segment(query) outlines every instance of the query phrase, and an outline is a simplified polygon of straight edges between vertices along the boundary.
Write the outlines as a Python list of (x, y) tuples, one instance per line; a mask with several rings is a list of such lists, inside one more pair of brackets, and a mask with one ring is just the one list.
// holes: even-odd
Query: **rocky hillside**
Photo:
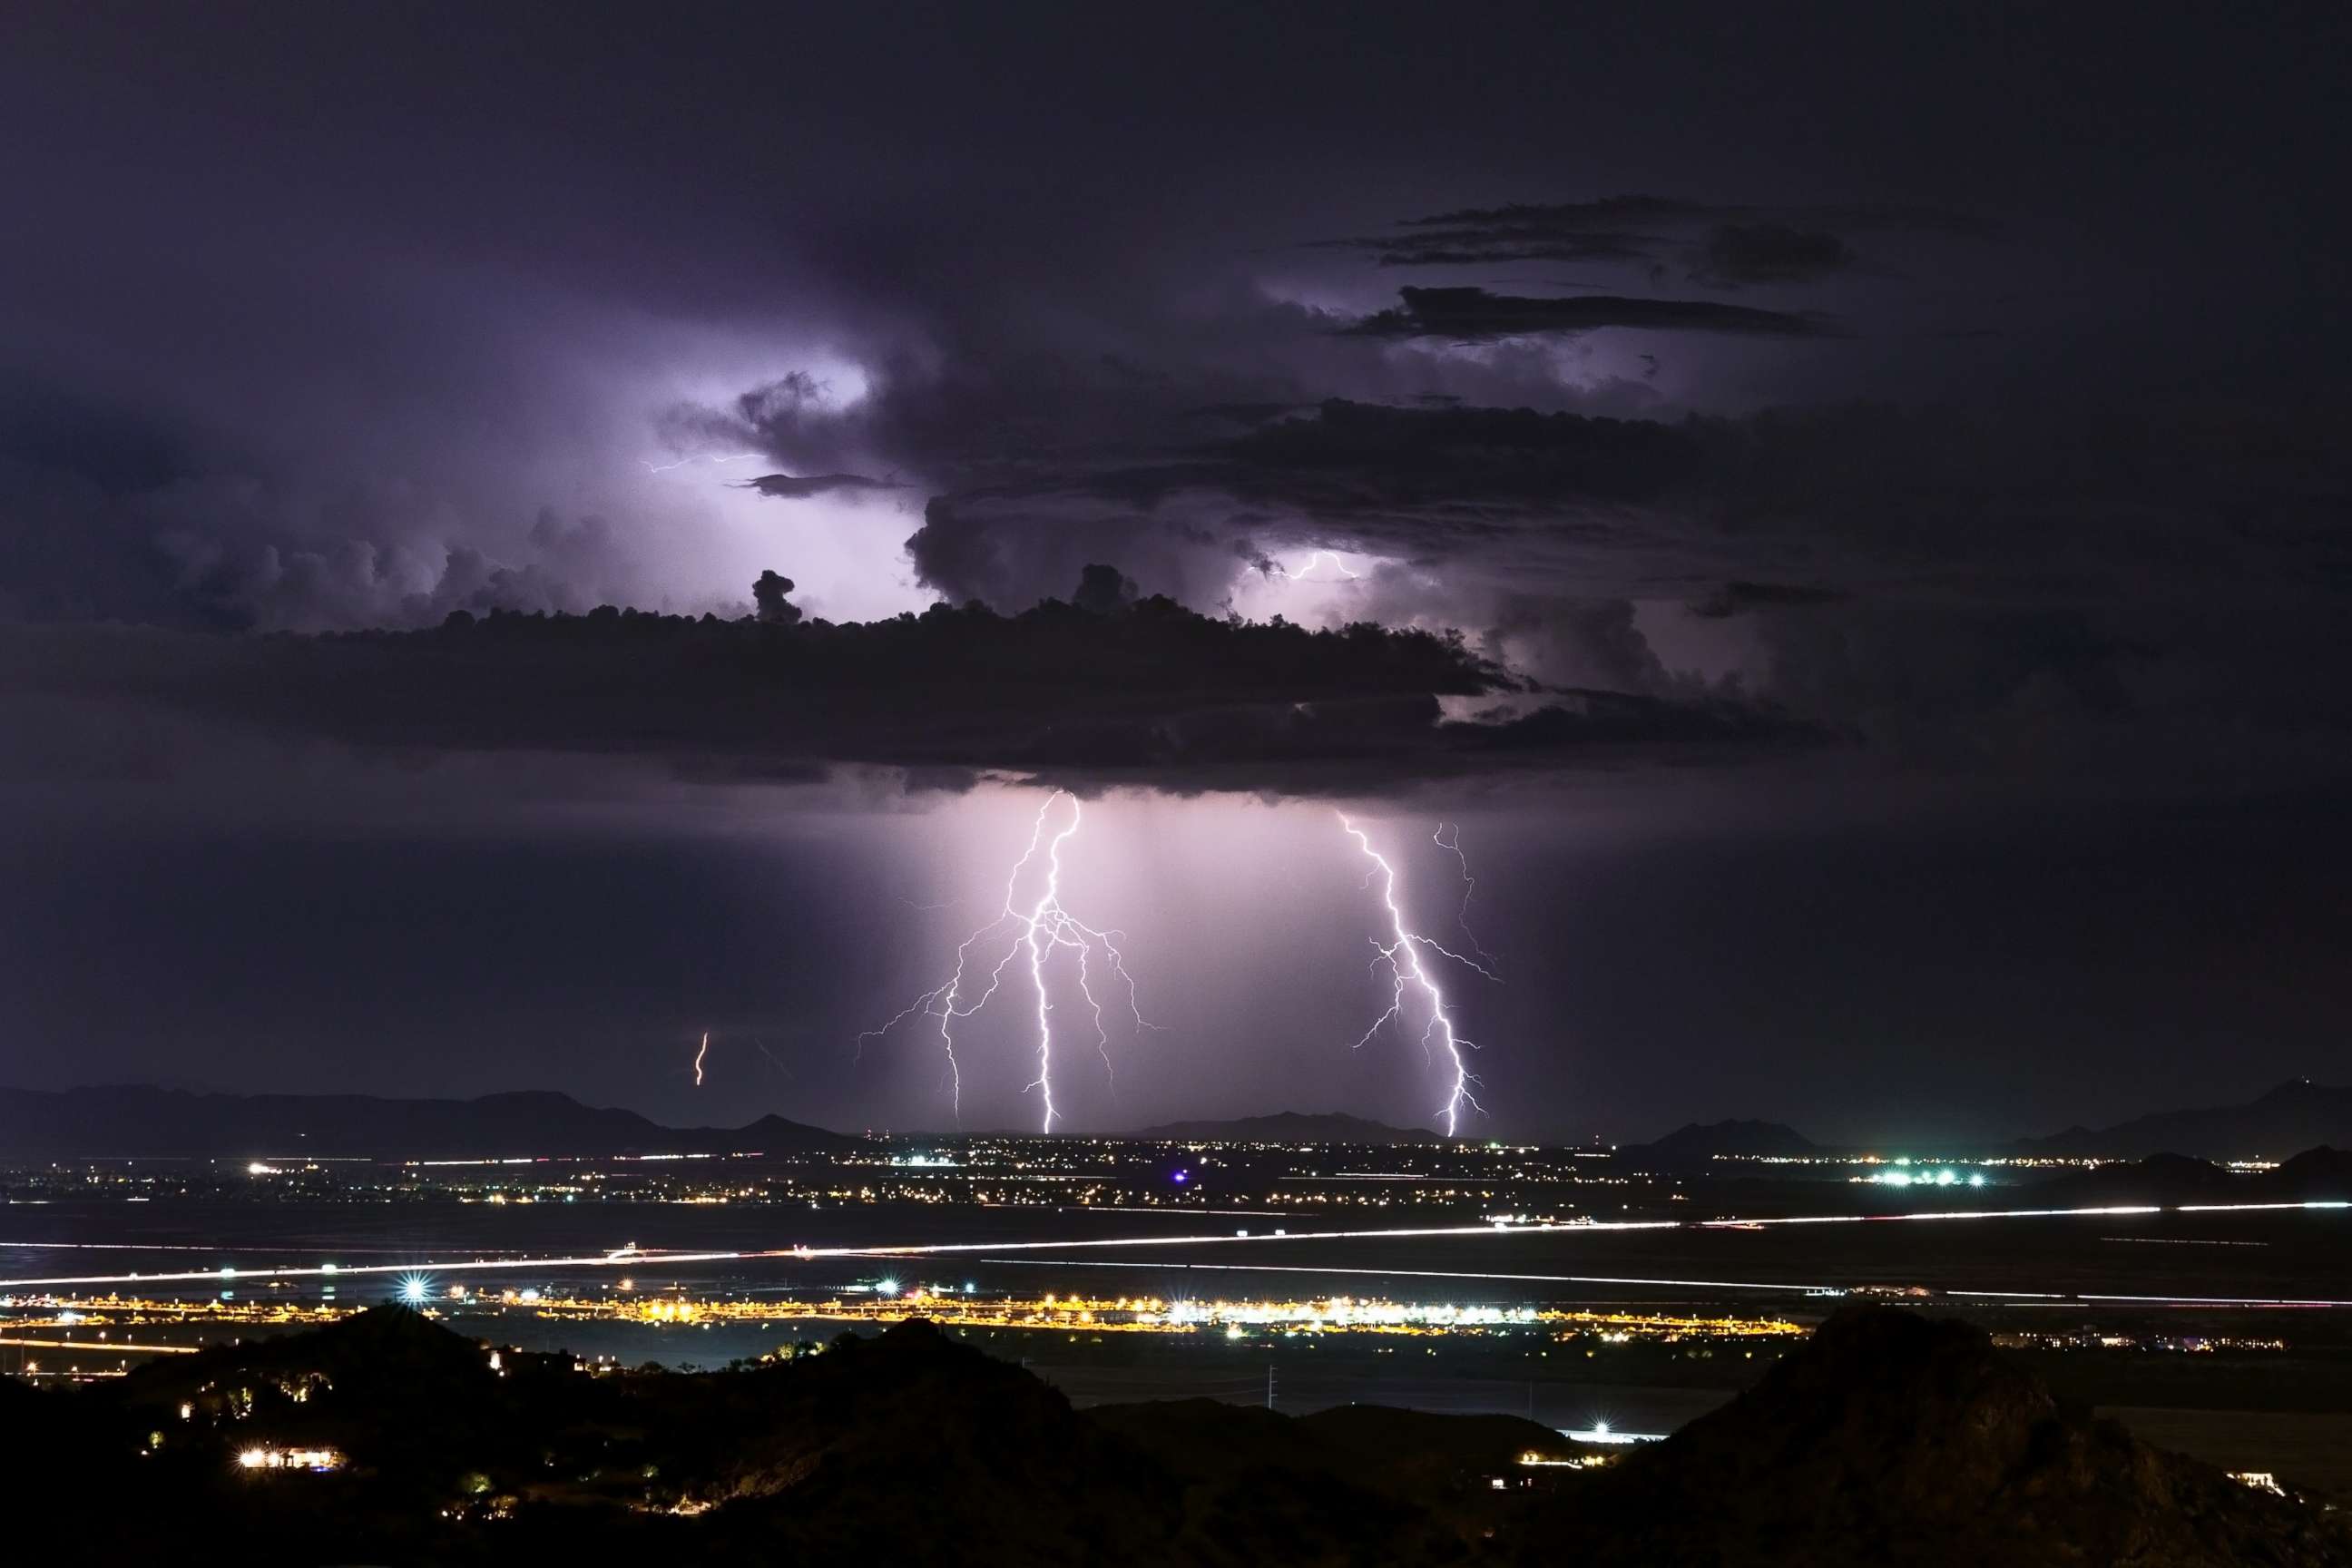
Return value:
[[(1842, 1313), (1744, 1396), (1655, 1447), (1621, 1453), (1607, 1469), (1521, 1466), (1520, 1456), (1574, 1457), (1559, 1435), (1510, 1416), (1447, 1416), (1351, 1405), (1299, 1417), (1198, 1400), (1080, 1411), (1036, 1378), (919, 1321), (719, 1373), (581, 1372), (568, 1356), (493, 1352), (402, 1309), (382, 1308), (324, 1329), (174, 1356), (100, 1386), (37, 1391), (0, 1381), (0, 1472), (58, 1525), (42, 1563), (113, 1563), (186, 1556), (188, 1542), (233, 1542), (253, 1562), (1066, 1564), (1244, 1568), (1568, 1563), (2191, 1568), (2352, 1565), (2352, 1540), (2332, 1517), (2073, 1416), (1975, 1331), (1884, 1308)], [(323, 1473), (240, 1465), (251, 1450), (331, 1449), (341, 1464)]]
[(2000, 1357), (1979, 1330), (1886, 1308), (1843, 1311), (1752, 1390), (1653, 1449), (1634, 1454), (1589, 1489), (1560, 1493), (1512, 1544), (1521, 1563), (1601, 1563), (1944, 1568), (2097, 1564), (2133, 1568), (2221, 1568), (2258, 1563), (2285, 1568), (2352, 1563), (2352, 1532), (2319, 1510), (2250, 1489), (2200, 1464), (2147, 1447), (2113, 1425), (2064, 1413), (2042, 1384)]

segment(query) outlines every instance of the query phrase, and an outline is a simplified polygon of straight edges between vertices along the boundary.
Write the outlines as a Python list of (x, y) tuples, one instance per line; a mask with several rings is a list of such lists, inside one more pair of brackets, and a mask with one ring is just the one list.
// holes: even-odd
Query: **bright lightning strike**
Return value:
[[(958, 948), (954, 971), (947, 982), (922, 995), (881, 1026), (859, 1035), (859, 1042), (886, 1034), (902, 1021), (919, 1014), (937, 1020), (949, 1070), (952, 1108), (960, 1120), (961, 1079), (953, 1031), (956, 1022), (980, 1012), (998, 991), (1007, 968), (1025, 952), (1025, 967), (1035, 999), (1037, 1074), (1024, 1089), (1038, 1092), (1043, 1107), (1042, 1130), (1050, 1132), (1058, 1113), (1053, 1094), (1054, 1010), (1046, 973), (1048, 959), (1060, 948), (1075, 952), (1077, 988), (1091, 1014), (1097, 1051), (1117, 1093), (1101, 1001), (1094, 992), (1090, 966), (1098, 948), (1104, 962), (1127, 989), (1129, 1010), (1138, 1028), (1155, 1027), (1140, 1016), (1134, 982), (1114, 941), (1119, 932), (1092, 927), (1072, 916), (1059, 902), (1062, 847), (1080, 828), (1083, 809), (1076, 796), (1057, 789), (1040, 806), (1028, 845), (1009, 875), (999, 916), (967, 937)], [(985, 955), (1001, 940), (1003, 945), (976, 998), (968, 998), (976, 947)], [(1020, 901), (1024, 874), (1041, 856), (1045, 864), (1043, 886), (1024, 907)], [(1066, 803), (1067, 823), (1047, 832), (1063, 803)]]
[(1389, 964), (1393, 982), (1391, 1005), (1362, 1034), (1353, 1048), (1360, 1048), (1384, 1026), (1402, 1016), (1408, 986), (1418, 989), (1425, 998), (1430, 1014), (1420, 1041), (1433, 1061), (1442, 1047), (1453, 1078), (1449, 1092), (1439, 1111), (1449, 1137), (1455, 1132), (1463, 1109), (1486, 1113), (1471, 1091), (1478, 1080), (1467, 1068), (1464, 1049), (1477, 1049), (1477, 1045), (1458, 1034), (1442, 989), (1421, 960), (1423, 948), (1465, 965), (1490, 979), (1497, 978), (1481, 963), (1409, 929), (1397, 899), (1396, 872), (1389, 861), (1373, 847), (1366, 833), (1343, 813), (1338, 815), (1341, 826), (1373, 866), (1364, 879), (1381, 879), (1382, 901), (1390, 920), (1390, 942), (1372, 942), (1380, 958)]
[(700, 1087), (704, 1081), (704, 1063), (709, 1041), (709, 1032), (705, 1032), (702, 1036), (699, 1047), (693, 1062), (694, 1081), (697, 1087)]

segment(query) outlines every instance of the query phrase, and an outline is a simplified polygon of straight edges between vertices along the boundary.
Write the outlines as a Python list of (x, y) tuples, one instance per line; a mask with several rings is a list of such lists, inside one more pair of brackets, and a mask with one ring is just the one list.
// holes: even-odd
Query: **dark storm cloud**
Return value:
[(897, 481), (848, 473), (800, 476), (778, 473), (754, 477), (739, 486), (772, 499), (799, 500), (827, 494), (896, 489), (905, 488)]
[(2179, 410), (2158, 423), (1861, 406), (1661, 422), (1475, 407), (1396, 407), (1335, 402), (1148, 465), (1077, 470), (933, 502), (908, 549), (928, 581), (953, 596), (1020, 604), (1025, 582), (1068, 574), (1089, 542), (1113, 541), (1145, 587), (1209, 605), (1235, 562), (1307, 548), (1360, 551), (1391, 563), (1345, 586), (1349, 611), (1397, 624), (1425, 617), (1470, 629), (1486, 651), (1540, 680), (1664, 697), (1712, 690), (1667, 662), (1631, 608), (1646, 600), (1694, 625), (1741, 628), (1729, 689), (1940, 766), (2145, 778), (2342, 766), (2352, 722), (2329, 649), (2348, 587), (2339, 519), (2352, 479), (2322, 417), (2265, 422), (2252, 446), (2242, 420)]
[(1819, 733), (1751, 704), (1664, 700), (1612, 692), (1557, 692), (1480, 721), (1444, 721), (1438, 698), (1510, 697), (1519, 683), (1454, 639), (1365, 625), (1328, 632), (1201, 617), (1162, 598), (1140, 601), (1114, 568), (1097, 566), (1080, 585), (1078, 604), (1050, 603), (1011, 618), (975, 606), (865, 624), (796, 623), (778, 601), (790, 582), (765, 579), (761, 616), (730, 623), (600, 610), (585, 616), (461, 616), (434, 631), (232, 638), (116, 628), (20, 628), (8, 635), (7, 695), (138, 705), (288, 734), (412, 752), (546, 751), (650, 758), (713, 777), (814, 778), (833, 763), (880, 764), (945, 777), (994, 771), (1081, 782), (1316, 793), (1376, 787), (1436, 775), (1734, 756), (1818, 742)]
[(1800, 584), (1782, 584), (1735, 581), (1726, 584), (1685, 605), (1689, 615), (1706, 619), (1725, 619), (1756, 610), (1838, 603), (1849, 596), (1839, 590)]
[(1834, 336), (1834, 324), (1819, 314), (1773, 310), (1701, 300), (1658, 300), (1595, 295), (1537, 298), (1497, 295), (1479, 287), (1402, 289), (1402, 305), (1369, 316), (1347, 330), (1360, 336), (1442, 339), (1466, 343), (1529, 336), (1583, 333), (1609, 328), (1790, 337)]
[[(873, 1023), (865, 922), (811, 912), (896, 850), (849, 852), (805, 883), (750, 875), (732, 907), (658, 877), (602, 883), (562, 852), (506, 853), (631, 779), (643, 857), (728, 795), (772, 828), (774, 793), (695, 787), (878, 758), (921, 788), (1023, 768), (1059, 776), (1458, 796), (1546, 769), (1489, 842), (1522, 844), (1532, 823), (1622, 857), (1603, 879), (1580, 847), (1480, 886), (1539, 969), (1559, 971), (1488, 1059), (1531, 1110), (1639, 1100), (1651, 1132), (1720, 1079), (1718, 1115), (1872, 1098), (1989, 1108), (2061, 1070), (2091, 1096), (2343, 1038), (2337, 839), (2347, 760), (2346, 214), (2323, 154), (2341, 142), (2341, 5), (2245, 26), (2218, 11), (2041, 6), (1953, 26), (1909, 6), (1559, 8), (1503, 0), (1473, 27), (1371, 5), (1334, 25), (1310, 7), (744, 7), (668, 26), (592, 2), (562, 13), (416, 0), (400, 6), (20, 7), (0, 60), (0, 173), (17, 243), (0, 247), (0, 620), (310, 630), (436, 626), (449, 611), (632, 605), (735, 616), (762, 566), (778, 570), (769, 626), (583, 617), (343, 640), (12, 624), (0, 648), (0, 773), (31, 842), (103, 793), (101, 842), (10, 860), (0, 998), (52, 1051), (37, 1071), (220, 1073), (381, 1074), (413, 1091), (562, 1078), (583, 1034), (606, 1033), (616, 1098), (641, 1092), (646, 997), (680, 988), (839, 1034)], [(1088, 604), (1149, 603), (1464, 630), (1433, 670), (1197, 633), (1276, 668), (1186, 688), (1189, 651), (1054, 617), (816, 627), (947, 597), (1019, 613), (1109, 563)], [(1204, 1079), (1322, 1090), (1328, 1062), (1284, 1079), (1247, 989), (1201, 1037)], [(243, 813), (196, 871), (113, 832), (131, 822), (167, 838), (199, 796)], [(1431, 336), (1346, 331), (1386, 306), (1412, 331), (1400, 280), (1483, 289)], [(1916, 794), (1950, 805), (1906, 869), (1857, 827)], [(2183, 870), (2179, 801), (2315, 802), (2285, 826), (2250, 805)], [(2076, 827), (2137, 797), (2104, 878), (2051, 876)], [(905, 481), (770, 500), (730, 482), (767, 474)], [(1993, 799), (2042, 827), (1962, 846), (1952, 826)], [(1615, 769), (1622, 763), (1772, 756), (1824, 733), (1802, 766)], [(293, 821), (367, 853), (368, 880), (283, 837)], [(494, 819), (508, 840), (419, 857), (413, 841)], [(520, 999), (509, 978), (542, 916), (561, 932)], [(1509, 205), (1564, 187), (1662, 195)], [(1349, 552), (1351, 580), (1304, 566), (1310, 550)], [(316, 1009), (268, 1011), (297, 971)], [(895, 1110), (843, 1096), (845, 1125)]]
[(1276, 570), (1264, 544), (1356, 548), (1441, 563), (1485, 544), (1505, 544), (1538, 519), (1564, 524), (1563, 508), (1594, 514), (1622, 503), (1649, 501), (1703, 473), (1707, 461), (1703, 426), (1510, 409), (1444, 406), (1394, 407), (1337, 400), (1216, 442), (1197, 444), (1145, 465), (1078, 467), (998, 483), (933, 501), (908, 548), (922, 578), (953, 601), (977, 597), (1007, 608), (1034, 600), (1033, 582), (1059, 582), (1076, 567), (1065, 557), (1089, 545), (1143, 574), (1146, 587), (1199, 604), (1213, 603), (1238, 558), (1266, 575)]
[(1820, 282), (1857, 268), (1862, 258), (1848, 237), (1860, 233), (1981, 237), (1985, 226), (1957, 214), (1889, 206), (1788, 208), (1717, 205), (1636, 194), (1577, 203), (1520, 204), (1454, 210), (1400, 221), (1391, 232), (1315, 242), (1315, 247), (1367, 255), (1382, 267), (1473, 267), (1534, 261), (1628, 266), (1659, 278), (1675, 272), (1709, 287), (1736, 288), (1749, 284)]
[(1799, 229), (1781, 223), (1721, 225), (1707, 236), (1691, 275), (1695, 280), (1723, 287), (1811, 280), (1843, 269), (1855, 261), (1853, 248), (1839, 236), (1822, 231)]

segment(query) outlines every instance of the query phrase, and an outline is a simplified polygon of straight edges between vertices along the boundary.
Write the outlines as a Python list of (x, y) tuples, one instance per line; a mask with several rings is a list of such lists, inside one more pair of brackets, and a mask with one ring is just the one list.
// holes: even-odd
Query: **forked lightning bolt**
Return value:
[(1464, 1050), (1478, 1048), (1475, 1043), (1458, 1034), (1443, 991), (1423, 963), (1423, 948), (1467, 966), (1489, 979), (1498, 978), (1482, 964), (1410, 929), (1399, 903), (1394, 868), (1371, 844), (1366, 833), (1343, 813), (1338, 815), (1341, 826), (1373, 864), (1364, 881), (1380, 879), (1381, 898), (1389, 921), (1390, 941), (1372, 941), (1379, 956), (1373, 963), (1387, 962), (1393, 983), (1391, 1005), (1361, 1036), (1353, 1048), (1360, 1048), (1383, 1026), (1403, 1014), (1407, 986), (1417, 988), (1425, 998), (1430, 1013), (1420, 1041), (1433, 1061), (1442, 1047), (1452, 1079), (1447, 1097), (1439, 1110), (1448, 1135), (1455, 1133), (1463, 1109), (1486, 1113), (1471, 1091), (1479, 1079), (1468, 1071)]
[[(949, 1068), (952, 1107), (960, 1119), (961, 1080), (953, 1032), (954, 1023), (980, 1012), (998, 991), (1007, 968), (1024, 954), (1035, 1002), (1037, 1075), (1024, 1089), (1039, 1092), (1043, 1108), (1042, 1130), (1050, 1132), (1058, 1113), (1053, 1098), (1054, 1031), (1045, 966), (1055, 949), (1075, 950), (1077, 989), (1091, 1013), (1098, 1048), (1108, 1075), (1113, 1073), (1100, 999), (1095, 994), (1089, 966), (1098, 947), (1109, 969), (1126, 987), (1130, 1013), (1138, 1028), (1155, 1027), (1140, 1016), (1134, 982), (1114, 941), (1119, 932), (1093, 927), (1073, 917), (1060, 903), (1061, 850), (1080, 827), (1083, 809), (1076, 796), (1057, 789), (1040, 806), (1027, 847), (1008, 877), (1000, 915), (971, 934), (959, 945), (953, 974), (880, 1026), (859, 1035), (859, 1042), (884, 1035), (906, 1019), (918, 1015), (936, 1018)], [(982, 948), (981, 962), (999, 939), (1004, 943), (976, 998), (970, 997), (975, 948)], [(1045, 863), (1042, 889), (1024, 907), (1020, 901), (1024, 872), (1041, 856)], [(1067, 824), (1047, 830), (1066, 802)]]
[(1350, 570), (1331, 552), (1318, 550), (1312, 553), (1304, 566), (1296, 574), (1277, 565), (1276, 569), (1286, 580), (1295, 583), (1307, 582), (1328, 582), (1336, 579), (1315, 579), (1309, 576), (1319, 563), (1328, 562), (1339, 575), (1338, 580), (1360, 581), (1360, 574)]

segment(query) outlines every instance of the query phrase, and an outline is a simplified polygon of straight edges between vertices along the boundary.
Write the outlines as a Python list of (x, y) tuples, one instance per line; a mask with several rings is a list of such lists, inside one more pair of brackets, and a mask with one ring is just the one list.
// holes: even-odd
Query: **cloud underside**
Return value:
[(1313, 247), (1364, 254), (1384, 267), (1456, 267), (1536, 262), (1638, 267), (1655, 279), (1675, 271), (1706, 287), (1731, 290), (1749, 285), (1812, 283), (1854, 269), (1862, 263), (1853, 235), (1901, 233), (1973, 234), (1980, 226), (1956, 214), (1885, 206), (1765, 207), (1696, 203), (1647, 195), (1625, 195), (1584, 202), (1523, 204), (1454, 210), (1400, 221), (1385, 233), (1315, 241)]
[(1610, 296), (1528, 297), (1499, 295), (1476, 287), (1402, 289), (1401, 305), (1369, 316), (1349, 330), (1358, 335), (1402, 338), (1442, 338), (1463, 342), (1485, 342), (1521, 337), (1577, 334), (1610, 328), (1713, 332), (1751, 336), (1818, 337), (1835, 335), (1832, 324), (1820, 315), (1759, 309), (1708, 300), (1659, 300)]
[(895, 480), (881, 479), (853, 473), (833, 473), (804, 476), (773, 473), (752, 478), (736, 488), (751, 489), (769, 499), (803, 500), (835, 493), (852, 493), (903, 488)]
[[(648, 758), (693, 775), (806, 779), (853, 763), (903, 768), (918, 783), (954, 787), (991, 773), (1089, 784), (1311, 794), (1398, 786), (1419, 778), (1730, 758), (1811, 743), (1818, 733), (1764, 710), (1727, 701), (1673, 701), (1614, 692), (1523, 693), (1512, 679), (1451, 639), (1361, 626), (1333, 633), (1217, 620), (1152, 599), (1105, 615), (1055, 602), (1012, 618), (972, 607), (859, 625), (778, 626), (604, 611), (587, 616), (498, 616), (422, 632), (236, 637), (91, 626), (7, 628), (5, 691), (159, 709), (272, 732), (411, 752), (537, 751)], [(1489, 718), (1448, 721), (1440, 698), (1496, 700)]]

